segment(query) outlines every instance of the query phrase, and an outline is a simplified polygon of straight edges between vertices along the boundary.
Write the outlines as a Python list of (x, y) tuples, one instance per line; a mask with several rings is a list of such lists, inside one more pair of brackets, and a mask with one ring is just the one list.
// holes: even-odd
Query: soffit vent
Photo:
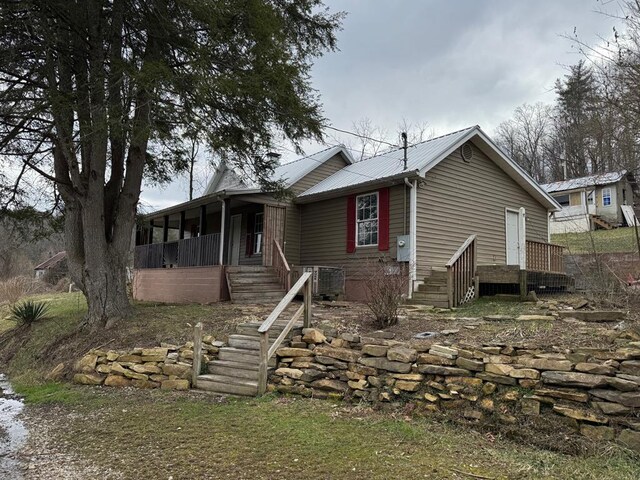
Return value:
[(460, 147), (460, 153), (463, 160), (468, 163), (469, 161), (470, 163), (473, 158), (473, 149), (469, 141)]

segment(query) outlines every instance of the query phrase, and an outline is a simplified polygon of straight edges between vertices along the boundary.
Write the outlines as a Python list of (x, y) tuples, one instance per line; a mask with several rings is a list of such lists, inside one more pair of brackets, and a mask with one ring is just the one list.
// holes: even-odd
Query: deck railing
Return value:
[(210, 266), (219, 264), (220, 240), (220, 234), (216, 233), (170, 242), (136, 246), (134, 253), (134, 268), (140, 269), (179, 267)]
[(558, 273), (565, 273), (564, 257), (563, 253), (564, 247), (558, 245), (541, 242), (526, 240), (527, 271), (534, 271)]
[(271, 264), (283, 287), (287, 292), (291, 287), (291, 270), (280, 246), (278, 242), (274, 239), (273, 243), (272, 254), (272, 260)]
[[(303, 328), (309, 328), (311, 319), (312, 295), (312, 287), (311, 272), (305, 272), (298, 280), (259, 328), (260, 342), (258, 388), (258, 395), (265, 394), (267, 382), (267, 372), (269, 359), (273, 356), (282, 342), (287, 336), (297, 321), (303, 316)], [(284, 327), (282, 331), (271, 346), (269, 346), (269, 331), (287, 307), (294, 299), (302, 289), (304, 301)]]
[(476, 235), (471, 235), (461, 246), (446, 264), (447, 272), (447, 285), (448, 303), (450, 308), (456, 307), (477, 298), (478, 294), (477, 267), (477, 246)]

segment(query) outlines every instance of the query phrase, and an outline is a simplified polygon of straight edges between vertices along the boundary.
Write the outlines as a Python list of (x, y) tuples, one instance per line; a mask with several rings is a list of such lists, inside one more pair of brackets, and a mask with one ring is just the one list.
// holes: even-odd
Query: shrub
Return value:
[(367, 272), (366, 284), (367, 294), (366, 304), (373, 314), (377, 328), (385, 328), (396, 324), (400, 311), (408, 290), (408, 275), (404, 266), (396, 263), (389, 263), (381, 261), (373, 263), (368, 267)]
[(24, 276), (19, 276), (0, 282), (0, 304), (6, 303), (10, 304), (14, 304), (22, 298), (26, 296), (45, 292), (48, 290), (48, 286), (36, 279)]
[(36, 302), (29, 300), (19, 304), (13, 305), (10, 309), (13, 319), (19, 323), (27, 325), (30, 325), (46, 317), (50, 307), (45, 302)]

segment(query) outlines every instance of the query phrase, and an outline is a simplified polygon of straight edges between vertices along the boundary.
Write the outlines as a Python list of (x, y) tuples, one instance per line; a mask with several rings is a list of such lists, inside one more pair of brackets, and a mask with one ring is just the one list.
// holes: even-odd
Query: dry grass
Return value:
[(24, 297), (38, 293), (42, 293), (50, 289), (50, 286), (34, 278), (23, 276), (19, 276), (4, 281), (0, 281), (0, 305), (7, 304), (11, 305), (14, 304)]
[[(49, 445), (96, 465), (104, 472), (114, 472), (102, 478), (245, 479), (293, 479), (302, 480), (340, 478), (358, 480), (423, 478), (436, 479), (475, 478), (500, 479), (637, 479), (640, 475), (640, 465), (636, 459), (617, 448), (589, 456), (565, 455), (512, 442), (501, 435), (478, 431), (474, 427), (440, 421), (435, 418), (374, 411), (368, 406), (352, 406), (317, 400), (267, 397), (259, 400), (222, 399), (204, 394), (167, 393), (159, 391), (137, 392), (102, 388), (74, 389), (72, 403), (30, 407), (31, 414), (47, 424), (55, 436)], [(559, 432), (556, 441), (573, 441)]]

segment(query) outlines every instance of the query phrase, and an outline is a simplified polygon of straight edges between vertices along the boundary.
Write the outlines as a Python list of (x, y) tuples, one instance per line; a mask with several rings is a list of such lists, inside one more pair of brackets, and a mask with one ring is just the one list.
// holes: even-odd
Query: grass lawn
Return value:
[(566, 247), (568, 252), (572, 254), (595, 253), (625, 253), (638, 251), (637, 241), (633, 227), (627, 227), (608, 230), (598, 230), (591, 232), (571, 233), (551, 235), (551, 243), (561, 245)]
[(350, 406), (321, 400), (266, 397), (259, 399), (226, 399), (204, 394), (180, 394), (157, 391), (136, 392), (99, 388), (65, 388), (56, 391), (55, 387), (30, 408), (45, 423), (55, 427), (63, 417), (64, 427), (55, 430), (52, 444), (64, 446), (65, 451), (90, 461), (94, 466), (119, 471), (124, 478), (220, 479), (391, 479), (426, 478), (432, 479), (477, 478), (506, 479), (574, 478), (587, 479), (636, 479), (640, 477), (640, 462), (619, 449), (591, 456), (572, 456), (524, 446), (500, 437), (482, 433), (433, 418), (384, 413), (371, 410), (368, 406)]

